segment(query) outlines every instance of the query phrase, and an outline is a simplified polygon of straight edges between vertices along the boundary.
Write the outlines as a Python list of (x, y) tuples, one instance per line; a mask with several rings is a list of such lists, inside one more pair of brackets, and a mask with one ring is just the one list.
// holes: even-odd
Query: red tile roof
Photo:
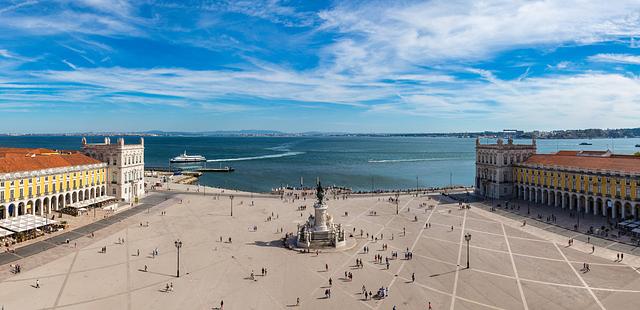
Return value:
[(32, 171), (53, 168), (67, 167), (83, 165), (98, 164), (102, 162), (75, 151), (56, 151), (48, 149), (38, 148), (0, 148), (0, 173), (4, 173), (28, 171)]
[[(602, 170), (610, 170), (625, 173), (640, 173), (640, 157), (627, 155), (613, 155), (604, 157), (596, 156), (589, 156), (579, 155), (579, 152), (569, 151), (561, 151), (555, 154), (535, 154), (525, 161), (524, 164), (552, 166), (558, 166), (577, 169)], [(591, 154), (599, 154), (601, 153), (589, 152)]]

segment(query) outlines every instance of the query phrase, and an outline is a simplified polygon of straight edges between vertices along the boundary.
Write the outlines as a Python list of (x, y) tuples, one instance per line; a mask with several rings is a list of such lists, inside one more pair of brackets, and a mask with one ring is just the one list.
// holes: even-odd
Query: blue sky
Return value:
[(504, 128), (541, 129), (640, 127), (640, 4), (637, 0), (597, 1), (560, 0), (412, 1), (161, 1), (91, 0), (23, 1), (0, 0), (0, 131), (11, 133), (36, 132), (169, 130), (205, 131), (211, 130), (266, 129), (287, 131), (426, 132), (499, 130)]

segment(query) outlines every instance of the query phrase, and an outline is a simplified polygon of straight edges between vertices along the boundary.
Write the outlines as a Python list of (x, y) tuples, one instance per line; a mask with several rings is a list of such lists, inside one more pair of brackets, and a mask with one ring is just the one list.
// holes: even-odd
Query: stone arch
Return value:
[(90, 198), (96, 198), (95, 193), (95, 188), (92, 187), (90, 191)]
[(77, 193), (78, 200), (77, 201), (79, 202), (84, 200), (84, 192), (83, 190), (79, 190)]
[(43, 200), (43, 211), (45, 214), (49, 214), (51, 211), (51, 199), (49, 197), (45, 197)]
[(586, 199), (584, 195), (579, 195), (578, 200), (578, 211), (580, 212), (585, 213), (587, 212), (586, 207)]
[(541, 203), (542, 204), (544, 205), (548, 203), (548, 190), (544, 189), (545, 190), (542, 190)]
[(72, 198), (71, 193), (66, 193), (64, 201), (64, 205), (65, 207), (71, 204), (72, 202)]
[(28, 200), (25, 206), (24, 214), (34, 214), (34, 202), (32, 200)]
[(35, 207), (34, 214), (41, 215), (43, 214), (42, 207), (42, 201), (40, 199), (36, 199), (38, 200), (35, 200)]
[(26, 214), (25, 213), (25, 206), (24, 202), (20, 202), (19, 204), (18, 202), (17, 214), (18, 216)]
[(559, 191), (558, 191), (554, 194), (556, 195), (555, 200), (556, 203), (555, 206), (558, 207), (562, 205), (562, 193)]
[(595, 208), (596, 208), (598, 213), (603, 216), (607, 216), (606, 209), (605, 211), (603, 200), (599, 197), (598, 196), (595, 200)]
[(85, 188), (84, 195), (84, 200), (86, 200), (90, 199), (90, 192), (88, 188), (86, 190)]
[(623, 210), (622, 214), (623, 214), (625, 219), (633, 217), (632, 212), (633, 212), (631, 203), (629, 202), (625, 202), (623, 205)]
[(638, 219), (640, 216), (640, 203), (636, 203), (633, 210), (633, 215), (635, 219)]
[(587, 202), (587, 211), (589, 214), (593, 214), (596, 215), (597, 213), (597, 209), (595, 205), (595, 202), (593, 197), (590, 196), (586, 198)]
[(105, 196), (106, 194), (106, 186), (103, 185), (101, 188), (100, 196)]
[(555, 192), (550, 190), (548, 194), (548, 205), (551, 206), (556, 206), (556, 202), (555, 199), (556, 197)]
[(8, 207), (8, 211), (9, 217), (13, 217), (17, 216), (17, 206), (13, 203), (11, 203)]
[(77, 191), (74, 191), (71, 196), (71, 203), (76, 203), (78, 200), (78, 195)]
[(5, 214), (8, 214), (6, 208), (6, 206), (4, 205), (0, 205), (0, 219), (5, 219)]
[(614, 214), (616, 219), (621, 219), (622, 217), (622, 203), (619, 201), (617, 200), (613, 202), (614, 206), (614, 210), (615, 214)]

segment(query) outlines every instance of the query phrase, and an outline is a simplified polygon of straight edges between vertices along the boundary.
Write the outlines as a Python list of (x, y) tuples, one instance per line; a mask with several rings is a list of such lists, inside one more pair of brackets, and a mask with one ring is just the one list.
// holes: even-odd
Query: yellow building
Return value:
[(518, 198), (532, 202), (609, 217), (615, 219), (638, 218), (640, 214), (640, 157), (628, 155), (619, 155), (613, 154), (609, 151), (561, 151), (554, 154), (534, 154), (525, 161), (513, 166), (514, 192)]
[(0, 219), (26, 214), (46, 215), (53, 211), (78, 203), (96, 201), (106, 196), (106, 164), (75, 151), (56, 151), (45, 149), (8, 148), (0, 148)]

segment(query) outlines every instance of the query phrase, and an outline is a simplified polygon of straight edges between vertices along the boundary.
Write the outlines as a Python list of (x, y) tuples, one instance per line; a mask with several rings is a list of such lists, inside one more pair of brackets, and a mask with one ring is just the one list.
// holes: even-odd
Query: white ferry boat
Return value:
[(206, 157), (199, 155), (187, 155), (185, 150), (185, 152), (181, 155), (177, 156), (171, 159), (170, 160), (171, 163), (185, 163), (198, 162), (202, 162), (206, 161)]

